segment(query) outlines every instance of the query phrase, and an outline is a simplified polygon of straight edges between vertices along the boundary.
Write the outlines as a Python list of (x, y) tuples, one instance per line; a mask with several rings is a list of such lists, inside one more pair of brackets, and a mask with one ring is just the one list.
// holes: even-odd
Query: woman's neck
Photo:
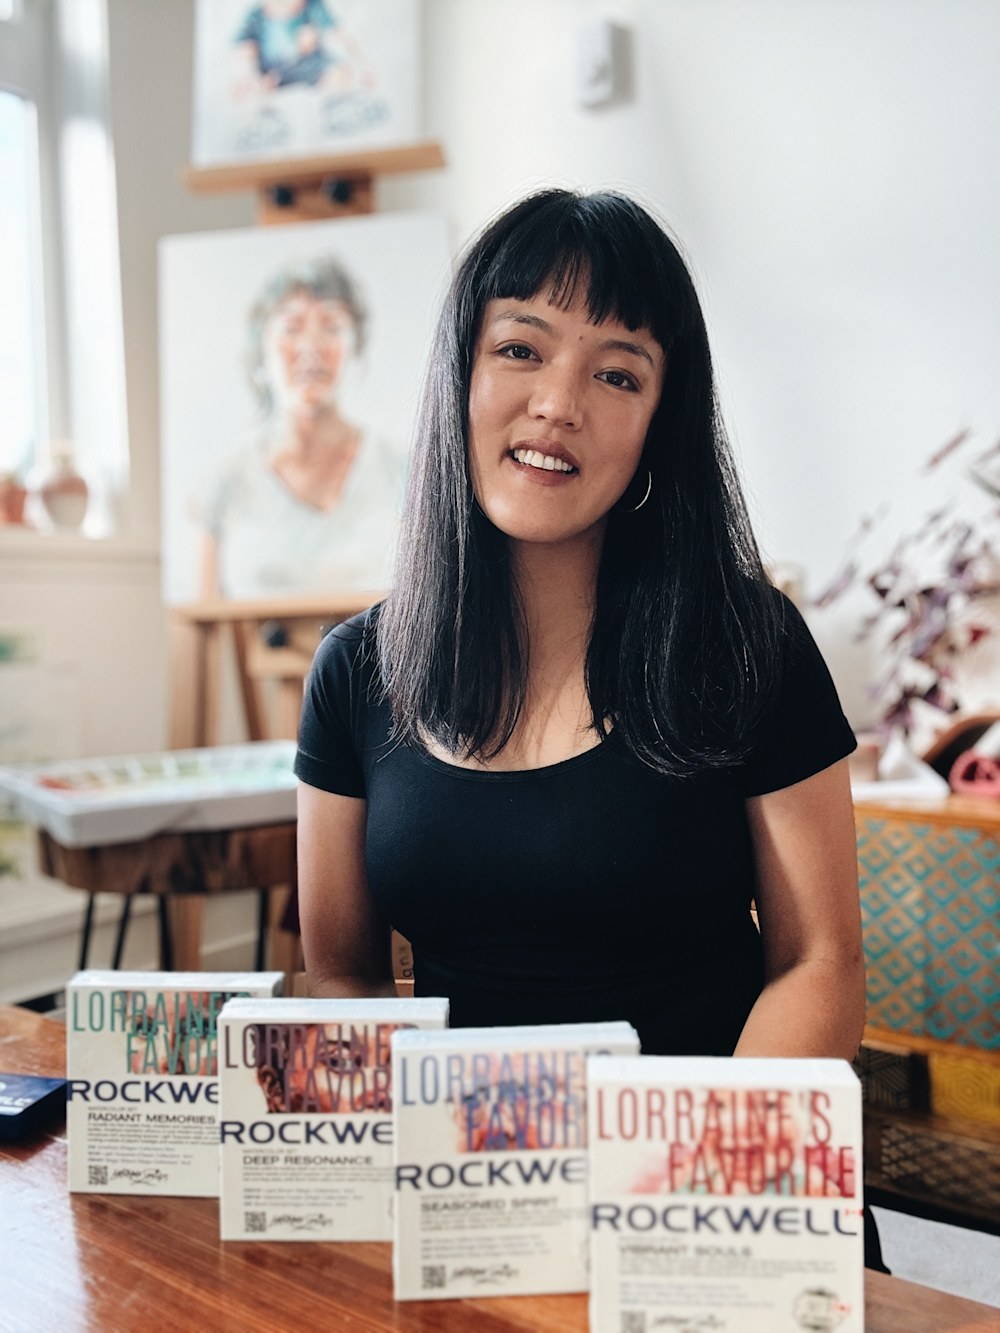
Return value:
[(334, 409), (320, 414), (291, 417), (285, 423), (270, 452), (270, 467), (288, 490), (300, 501), (310, 507), (329, 512), (339, 503), (348, 475), (358, 453), (360, 436), (358, 428), (344, 421)]
[(601, 740), (594, 730), (585, 680), (585, 666), (595, 602), (597, 573), (600, 556), (600, 535), (591, 535), (572, 545), (511, 544), (512, 569), (526, 618), (528, 662), (524, 704), (513, 733), (501, 753), (488, 760), (470, 757), (456, 758), (435, 742), (425, 740), (428, 749), (437, 757), (463, 767), (492, 770), (533, 769), (560, 762), (593, 748)]
[(528, 639), (529, 669), (528, 694), (570, 676), (582, 678), (595, 607), (597, 576), (601, 550), (600, 537), (589, 532), (575, 542), (552, 545), (524, 543), (511, 544), (512, 570), (524, 609)]
[(275, 446), (281, 454), (297, 456), (305, 461), (317, 454), (327, 455), (332, 451), (351, 446), (357, 437), (357, 428), (342, 417), (335, 406), (329, 406), (315, 412), (290, 413), (283, 420), (276, 423), (271, 435)]

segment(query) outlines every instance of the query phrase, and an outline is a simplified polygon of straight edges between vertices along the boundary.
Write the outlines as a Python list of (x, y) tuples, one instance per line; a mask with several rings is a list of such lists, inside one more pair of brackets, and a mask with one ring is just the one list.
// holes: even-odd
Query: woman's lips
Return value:
[(554, 442), (533, 440), (524, 440), (516, 443), (510, 450), (508, 455), (518, 470), (539, 480), (555, 481), (567, 479), (579, 472), (579, 464), (570, 452)]

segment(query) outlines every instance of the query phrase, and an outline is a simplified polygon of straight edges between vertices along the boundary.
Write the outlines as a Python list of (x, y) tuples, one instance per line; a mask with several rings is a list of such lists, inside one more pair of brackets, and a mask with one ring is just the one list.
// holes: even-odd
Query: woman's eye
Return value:
[(636, 380), (625, 372), (618, 370), (608, 370), (600, 373), (600, 377), (611, 386), (635, 392), (639, 387)]
[(510, 344), (499, 348), (499, 354), (510, 359), (521, 360), (531, 360), (534, 356), (534, 351), (529, 347), (522, 344)]

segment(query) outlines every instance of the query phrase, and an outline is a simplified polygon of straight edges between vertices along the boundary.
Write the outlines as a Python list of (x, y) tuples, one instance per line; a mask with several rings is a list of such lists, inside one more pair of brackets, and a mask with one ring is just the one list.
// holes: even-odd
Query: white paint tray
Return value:
[(0, 792), (8, 795), (19, 817), (45, 830), (55, 841), (66, 847), (95, 846), (140, 840), (162, 832), (228, 829), (294, 820), (296, 804), (293, 764), (296, 742), (283, 740), (145, 754), (0, 767)]

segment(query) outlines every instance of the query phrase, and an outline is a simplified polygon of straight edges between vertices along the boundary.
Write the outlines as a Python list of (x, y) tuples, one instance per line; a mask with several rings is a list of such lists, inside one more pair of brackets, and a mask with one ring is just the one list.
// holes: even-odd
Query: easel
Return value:
[[(247, 740), (296, 739), (303, 683), (315, 650), (325, 630), (373, 604), (382, 594), (374, 591), (349, 597), (310, 597), (255, 601), (216, 599), (175, 606), (169, 609), (171, 670), (170, 747), (174, 750), (218, 744), (222, 659), (228, 637), (234, 656)], [(276, 681), (277, 695), (270, 717), (260, 689), (263, 681)]]
[[(377, 591), (344, 599), (332, 589), (328, 598), (301, 598), (241, 603), (218, 599), (171, 608), (171, 655), (172, 677), (171, 747), (211, 745), (217, 741), (221, 641), (226, 628), (231, 633), (248, 739), (296, 736), (302, 683), (323, 627), (339, 622), (378, 599)], [(398, 147), (382, 148), (333, 156), (243, 163), (211, 168), (186, 168), (183, 182), (196, 193), (254, 189), (258, 196), (258, 221), (263, 225), (334, 219), (374, 212), (376, 175), (442, 168), (444, 160), (440, 145), (429, 140)], [(268, 677), (278, 681), (277, 720), (269, 726), (263, 708), (259, 684)], [(260, 630), (271, 621), (282, 628), (279, 635), (261, 637)]]
[[(247, 739), (296, 738), (304, 678), (324, 630), (372, 604), (380, 595), (378, 590), (345, 598), (332, 589), (329, 596), (244, 602), (215, 599), (170, 608), (171, 699), (170, 746), (175, 749), (217, 744), (223, 647), (227, 636), (233, 648)], [(258, 196), (258, 222), (263, 225), (334, 219), (371, 213), (375, 208), (376, 175), (440, 168), (445, 162), (439, 144), (425, 141), (401, 147), (287, 161), (268, 161), (183, 171), (184, 183), (196, 193), (254, 189)], [(288, 956), (288, 937), (277, 930), (295, 883), (293, 863), (283, 883), (261, 886), (263, 912), (265, 889), (272, 966), (293, 970), (295, 959)], [(187, 943), (188, 955), (201, 937), (202, 897), (189, 894), (172, 899), (174, 928)], [(277, 696), (269, 719), (260, 688), (268, 680), (275, 682)]]

